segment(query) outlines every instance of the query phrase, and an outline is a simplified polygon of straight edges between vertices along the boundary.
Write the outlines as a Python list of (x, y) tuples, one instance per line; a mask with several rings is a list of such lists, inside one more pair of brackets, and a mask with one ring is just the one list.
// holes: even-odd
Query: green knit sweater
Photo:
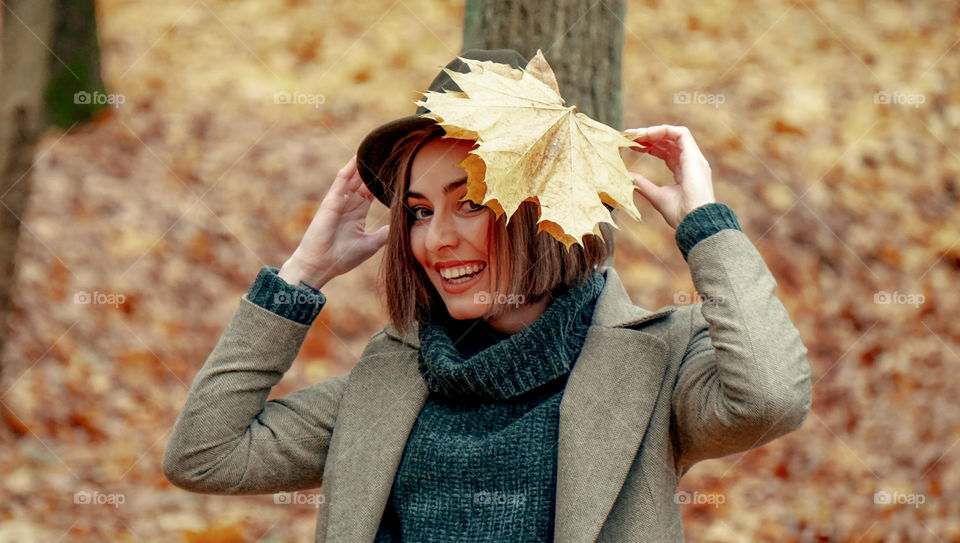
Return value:
[(604, 285), (604, 276), (596, 272), (584, 282), (559, 294), (535, 322), (512, 336), (500, 335), (480, 319), (427, 324), (421, 329), (419, 370), (430, 392), (408, 440), (375, 542), (412, 541), (458, 542), (542, 542), (552, 540), (556, 486), (559, 408), (566, 380), (587, 335), (596, 301)]

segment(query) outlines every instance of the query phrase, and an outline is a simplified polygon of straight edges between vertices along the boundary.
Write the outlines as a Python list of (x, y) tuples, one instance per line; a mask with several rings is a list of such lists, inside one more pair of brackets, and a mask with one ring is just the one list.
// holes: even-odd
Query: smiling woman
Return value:
[[(164, 474), (178, 486), (198, 492), (241, 494), (299, 490), (323, 486), (325, 500), (318, 504), (316, 541), (560, 542), (575, 541), (682, 542), (680, 479), (695, 462), (756, 448), (801, 426), (810, 405), (810, 371), (805, 348), (775, 292), (776, 282), (728, 206), (715, 202), (709, 165), (686, 128), (663, 125), (635, 131), (636, 149), (661, 159), (674, 175), (675, 185), (659, 186), (631, 171), (636, 186), (675, 230), (676, 245), (688, 263), (697, 292), (709, 302), (650, 311), (633, 305), (614, 268), (602, 265), (612, 249), (609, 223), (570, 248), (538, 228), (538, 202), (525, 201), (509, 219), (466, 199), (465, 171), (459, 167), (475, 142), (444, 138), (444, 128), (419, 114), (386, 123), (372, 131), (334, 181), (296, 251), (279, 269), (264, 265), (193, 384), (164, 456)], [(330, 378), (276, 400), (265, 399), (294, 361), (310, 326), (327, 300), (319, 290), (332, 278), (350, 271), (385, 246), (379, 286), (391, 320), (370, 341), (349, 375)], [(515, 51), (464, 51), (463, 57), (522, 67), (526, 61)], [(390, 225), (367, 234), (364, 221), (375, 198), (390, 208)], [(442, 71), (429, 89), (459, 90)], [(446, 68), (464, 72), (466, 65), (456, 58)]]
[(534, 202), (525, 202), (505, 227), (505, 216), (497, 220), (492, 209), (463, 199), (467, 191), (465, 173), (458, 165), (475, 145), (474, 141), (443, 138), (444, 130), (435, 124), (403, 136), (384, 161), (378, 178), (388, 187), (393, 187), (391, 202), (402, 202), (391, 206), (391, 225), (381, 278), (391, 323), (398, 330), (408, 330), (413, 323), (445, 319), (483, 319), (500, 333), (514, 334), (536, 320), (556, 293), (589, 277), (611, 252), (612, 228), (607, 223), (600, 226), (605, 239), (587, 235), (583, 246), (574, 245), (569, 252), (546, 233), (537, 233), (537, 208)]

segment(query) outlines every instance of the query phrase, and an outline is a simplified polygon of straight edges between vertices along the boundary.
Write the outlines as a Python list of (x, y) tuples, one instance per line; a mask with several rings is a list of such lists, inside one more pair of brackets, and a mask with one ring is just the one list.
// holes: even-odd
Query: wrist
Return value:
[(717, 203), (715, 199), (707, 199), (696, 202), (687, 208), (686, 211), (681, 218), (681, 221), (688, 215), (694, 211), (707, 205)]
[(282, 266), (277, 275), (287, 283), (293, 286), (299, 286), (301, 281), (314, 288), (319, 290), (332, 278), (326, 271), (317, 267), (306, 264), (294, 253)]
[(712, 202), (695, 208), (683, 218), (676, 228), (675, 239), (685, 260), (694, 246), (701, 241), (723, 230), (728, 229), (742, 230), (734, 212), (724, 203)]
[(313, 322), (326, 302), (325, 296), (318, 291), (314, 292), (306, 292), (302, 284), (297, 287), (291, 285), (278, 276), (278, 268), (265, 265), (261, 269), (246, 296), (249, 301), (275, 314), (300, 324), (309, 325)]

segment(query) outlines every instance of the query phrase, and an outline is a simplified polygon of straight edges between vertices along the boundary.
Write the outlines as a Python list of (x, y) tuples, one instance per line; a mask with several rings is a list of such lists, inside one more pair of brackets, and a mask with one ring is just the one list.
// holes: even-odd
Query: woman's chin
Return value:
[(463, 292), (454, 294), (443, 291), (441, 285), (434, 284), (435, 289), (437, 289), (444, 304), (447, 312), (450, 317), (457, 320), (464, 320), (482, 318), (486, 316), (490, 310), (491, 306), (488, 299), (487, 288), (484, 284), (475, 285)]
[(486, 313), (487, 308), (479, 304), (473, 303), (472, 302), (464, 303), (457, 300), (457, 303), (447, 304), (447, 311), (451, 318), (458, 320), (463, 320), (482, 318)]

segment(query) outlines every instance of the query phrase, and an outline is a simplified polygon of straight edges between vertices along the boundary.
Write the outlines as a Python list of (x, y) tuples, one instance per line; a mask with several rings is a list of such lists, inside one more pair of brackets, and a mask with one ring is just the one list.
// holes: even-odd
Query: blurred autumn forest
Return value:
[[(315, 531), (315, 509), (310, 503), (276, 504), (273, 495), (234, 497), (196, 495), (172, 487), (161, 474), (161, 455), (190, 383), (262, 265), (280, 266), (294, 249), (337, 170), (350, 158), (365, 133), (386, 120), (407, 114), (436, 71), (461, 49), (464, 1), (99, 0), (97, 6), (104, 85), (125, 103), (106, 108), (91, 122), (47, 132), (36, 148), (31, 199), (18, 250), (13, 313), (1, 362), (0, 541), (309, 541)], [(628, 2), (623, 56), (624, 126), (688, 125), (711, 164), (718, 199), (731, 205), (778, 281), (779, 293), (807, 345), (813, 372), (813, 407), (802, 429), (758, 450), (698, 464), (683, 479), (680, 490), (713, 498), (681, 505), (689, 541), (960, 542), (960, 379), (960, 322), (949, 313), (960, 304), (960, 142), (960, 5), (950, 0), (915, 2), (740, 0), (668, 2), (645, 0)], [(351, 369), (369, 338), (385, 325), (384, 309), (374, 292), (380, 254), (323, 289), (329, 301), (312, 328), (298, 359), (271, 398)], [(643, 223), (620, 219), (615, 264), (635, 304), (649, 308), (692, 301), (692, 280), (669, 227), (638, 194)], [(673, 181), (658, 160), (624, 153), (629, 165), (661, 184)], [(316, 97), (299, 104), (276, 103), (278, 91)], [(373, 205), (368, 231), (385, 224), (387, 209)], [(79, 292), (113, 297), (111, 303), (74, 303)], [(85, 504), (78, 493), (102, 498)]]

